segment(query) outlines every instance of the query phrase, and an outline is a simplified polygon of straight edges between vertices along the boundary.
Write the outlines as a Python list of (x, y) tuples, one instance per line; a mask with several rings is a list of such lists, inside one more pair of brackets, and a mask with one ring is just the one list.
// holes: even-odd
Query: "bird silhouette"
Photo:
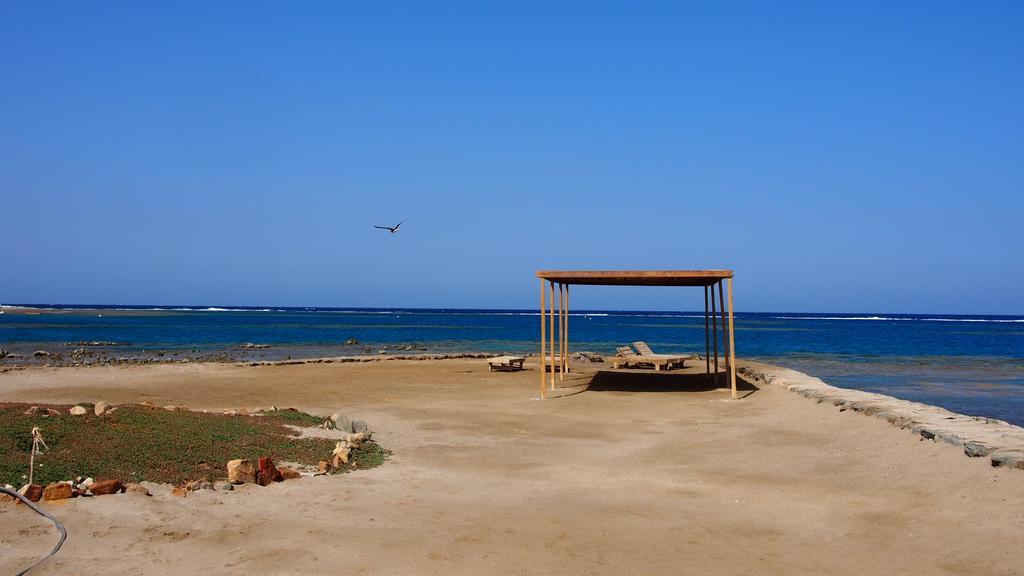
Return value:
[(385, 226), (381, 226), (375, 225), (374, 228), (385, 230), (388, 230), (392, 234), (397, 233), (400, 226), (407, 220), (403, 220), (393, 227)]

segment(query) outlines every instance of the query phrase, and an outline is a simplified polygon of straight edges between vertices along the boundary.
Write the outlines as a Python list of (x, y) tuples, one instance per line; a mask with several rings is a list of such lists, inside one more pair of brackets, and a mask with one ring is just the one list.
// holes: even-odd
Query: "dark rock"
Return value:
[(42, 350), (38, 350), (33, 352), (33, 356), (36, 357), (49, 357), (50, 353), (46, 351)]
[(345, 344), (348, 345), (359, 345), (359, 341), (354, 338), (350, 338), (346, 340)]
[(43, 487), (39, 485), (31, 484), (22, 487), (19, 492), (28, 499), (33, 502), (37, 502), (43, 497)]

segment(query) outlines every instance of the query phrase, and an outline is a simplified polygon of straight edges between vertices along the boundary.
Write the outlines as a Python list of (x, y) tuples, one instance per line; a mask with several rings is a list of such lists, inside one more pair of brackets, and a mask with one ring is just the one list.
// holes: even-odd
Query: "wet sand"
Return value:
[[(263, 488), (249, 486), (231, 493), (199, 492), (180, 500), (159, 489), (153, 498), (125, 495), (45, 504), (66, 523), (70, 537), (59, 555), (32, 574), (332, 573), (393, 574), (1016, 574), (1024, 570), (1024, 471), (991, 467), (986, 459), (968, 458), (952, 445), (924, 441), (879, 419), (817, 403), (775, 386), (749, 387), (740, 401), (731, 401), (727, 390), (708, 387), (700, 375), (586, 372), (571, 377), (557, 399), (538, 401), (538, 372), (490, 373), (482, 360), (442, 360), (248, 367), (208, 364), (26, 369), (0, 375), (0, 400), (32, 402), (152, 402), (210, 409), (292, 406), (324, 415), (339, 411), (368, 422), (381, 443), (395, 454), (382, 468), (347, 475), (296, 480)], [(12, 572), (47, 550), (56, 537), (44, 521), (19, 505), (0, 505), (0, 573)]]

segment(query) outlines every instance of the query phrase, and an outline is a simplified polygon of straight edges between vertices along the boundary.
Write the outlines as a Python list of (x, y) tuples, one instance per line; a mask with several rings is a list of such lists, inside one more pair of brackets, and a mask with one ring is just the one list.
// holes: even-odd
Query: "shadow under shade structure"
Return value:
[[(728, 389), (728, 386), (716, 385), (713, 374), (678, 374), (651, 372), (643, 372), (599, 371), (593, 377), (587, 387), (587, 391), (600, 392), (704, 392), (719, 389)], [(737, 390), (747, 392), (740, 397), (746, 397), (758, 390), (756, 386), (741, 378), (737, 378)]]

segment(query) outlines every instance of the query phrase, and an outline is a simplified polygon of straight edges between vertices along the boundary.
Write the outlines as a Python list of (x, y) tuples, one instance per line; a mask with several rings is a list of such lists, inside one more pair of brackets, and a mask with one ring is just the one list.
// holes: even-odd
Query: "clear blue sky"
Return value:
[[(538, 297), (534, 271), (545, 268), (731, 268), (736, 270), (737, 308), (750, 311), (854, 311), (1024, 314), (1024, 4), (1017, 2), (742, 3), (466, 2), (137, 3), (5, 2), (0, 8), (0, 247), (0, 302), (383, 306), (533, 307)], [(596, 308), (693, 309), (702, 302), (696, 290), (578, 289), (575, 305)], [(371, 227), (410, 219), (395, 237)]]

